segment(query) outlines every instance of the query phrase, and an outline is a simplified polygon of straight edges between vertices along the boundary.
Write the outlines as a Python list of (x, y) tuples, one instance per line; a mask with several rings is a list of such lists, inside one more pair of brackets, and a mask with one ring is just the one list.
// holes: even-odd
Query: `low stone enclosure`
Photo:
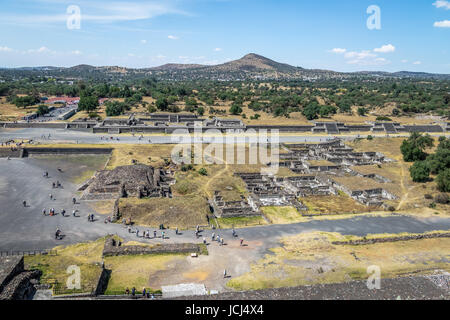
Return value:
[(101, 121), (83, 120), (79, 120), (71, 122), (60, 122), (56, 123), (46, 122), (0, 122), (0, 127), (7, 128), (54, 128), (74, 130), (83, 130), (95, 133), (111, 134), (130, 133), (154, 133), (169, 134), (181, 129), (191, 132), (195, 130), (203, 130), (216, 129), (222, 132), (226, 132), (230, 130), (244, 132), (248, 130), (278, 130), (281, 132), (303, 132), (322, 133), (332, 135), (338, 135), (344, 133), (354, 132), (381, 133), (391, 134), (412, 132), (435, 133), (448, 132), (450, 128), (446, 123), (440, 124), (435, 123), (427, 125), (403, 125), (393, 122), (378, 122), (355, 125), (336, 122), (315, 122), (309, 125), (290, 126), (276, 125), (278, 126), (262, 125), (246, 125), (239, 119), (223, 119), (219, 118), (207, 119), (201, 119), (193, 114), (151, 114), (147, 116), (131, 114), (128, 118), (108, 118)]
[(8, 256), (6, 257), (0, 257), (0, 300), (21, 300), (28, 299), (34, 290), (33, 282), (41, 277), (41, 271), (28, 271), (24, 269), (24, 256)]
[(108, 155), (112, 153), (113, 149), (111, 148), (56, 148), (58, 147), (51, 148), (29, 147), (19, 148), (17, 150), (5, 149), (0, 149), (0, 158), (4, 158), (8, 157), (13, 158), (22, 158), (37, 155)]
[(199, 254), (202, 252), (200, 245), (196, 244), (189, 243), (175, 244), (158, 244), (150, 246), (142, 246), (136, 245), (124, 246), (119, 242), (115, 240), (111, 235), (106, 240), (103, 252), (103, 257), (111, 256), (134, 255), (140, 255), (163, 254), (190, 254), (194, 253)]
[(93, 177), (80, 186), (78, 190), (83, 192), (81, 200), (106, 200), (130, 197), (142, 198), (146, 197), (150, 198), (155, 197), (172, 197), (171, 186), (174, 182), (173, 177), (169, 176), (164, 170), (141, 164), (125, 166), (118, 167), (112, 170), (107, 170), (97, 171)]
[(331, 243), (334, 245), (368, 245), (378, 243), (385, 243), (403, 241), (418, 240), (425, 239), (446, 238), (450, 238), (450, 232), (443, 233), (432, 233), (428, 234), (410, 235), (403, 236), (391, 237), (364, 239), (344, 241), (337, 241)]

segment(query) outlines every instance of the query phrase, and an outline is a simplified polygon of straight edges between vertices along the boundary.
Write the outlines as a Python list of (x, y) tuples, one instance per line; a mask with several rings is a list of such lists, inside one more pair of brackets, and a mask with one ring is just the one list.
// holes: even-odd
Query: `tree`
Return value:
[(130, 106), (123, 102), (113, 101), (110, 101), (106, 102), (106, 115), (110, 117), (111, 116), (117, 116), (121, 115), (126, 111), (130, 109)]
[(358, 115), (360, 116), (364, 116), (366, 115), (368, 111), (367, 108), (361, 107), (360, 106), (357, 110)]
[(202, 107), (198, 107), (197, 110), (197, 112), (199, 116), (203, 116), (205, 111), (206, 110)]
[(240, 103), (234, 102), (231, 107), (230, 109), (230, 113), (233, 115), (238, 115), (242, 113), (243, 109), (242, 110), (242, 105)]
[(411, 177), (414, 182), (427, 182), (429, 179), (430, 173), (430, 169), (428, 165), (425, 161), (416, 161), (410, 169), (410, 173)]
[(165, 111), (168, 109), (169, 104), (167, 98), (161, 98), (156, 101), (156, 107), (158, 110)]
[(309, 120), (313, 120), (318, 118), (318, 115), (320, 111), (320, 108), (317, 102), (311, 102), (303, 109), (302, 114)]
[(47, 105), (39, 105), (37, 110), (37, 114), (40, 116), (42, 116), (48, 113), (49, 111), (49, 109)]
[(438, 186), (439, 191), (444, 192), (450, 192), (450, 169), (445, 169), (439, 173), (436, 179), (437, 183), (437, 188)]
[(326, 117), (330, 115), (331, 114), (336, 114), (337, 110), (336, 107), (330, 106), (321, 106), (319, 110), (319, 113), (321, 117)]
[(84, 111), (91, 112), (96, 110), (99, 106), (98, 98), (95, 96), (81, 96), (80, 99), (78, 106), (78, 107), (80, 111)]
[(434, 143), (433, 139), (428, 135), (422, 135), (419, 133), (413, 132), (408, 139), (403, 141), (400, 149), (403, 156), (404, 161), (409, 162), (425, 160), (428, 154), (424, 152), (425, 149), (433, 147)]

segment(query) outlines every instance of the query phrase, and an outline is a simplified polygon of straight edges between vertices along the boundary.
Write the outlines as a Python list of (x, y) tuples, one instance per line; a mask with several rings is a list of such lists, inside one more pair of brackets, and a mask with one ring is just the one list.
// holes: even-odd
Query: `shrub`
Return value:
[(201, 168), (198, 172), (200, 172), (198, 173), (204, 176), (207, 176), (208, 174), (207, 170), (205, 168)]
[(436, 203), (442, 204), (446, 204), (449, 203), (449, 196), (445, 193), (441, 193), (437, 195), (436, 195), (434, 199)]
[(446, 169), (446, 170), (441, 171), (436, 178), (437, 184), (439, 191), (444, 192), (450, 192), (450, 169)]
[(410, 169), (410, 173), (411, 177), (414, 182), (425, 182), (429, 180), (430, 173), (430, 169), (428, 165), (425, 161), (416, 161)]

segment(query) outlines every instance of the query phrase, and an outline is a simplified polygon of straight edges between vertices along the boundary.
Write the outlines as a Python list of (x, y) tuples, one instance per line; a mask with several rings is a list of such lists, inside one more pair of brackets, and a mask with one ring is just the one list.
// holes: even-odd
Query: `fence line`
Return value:
[(24, 256), (43, 255), (56, 256), (57, 254), (57, 250), (27, 250), (13, 251), (9, 250), (11, 251), (0, 251), (0, 256)]

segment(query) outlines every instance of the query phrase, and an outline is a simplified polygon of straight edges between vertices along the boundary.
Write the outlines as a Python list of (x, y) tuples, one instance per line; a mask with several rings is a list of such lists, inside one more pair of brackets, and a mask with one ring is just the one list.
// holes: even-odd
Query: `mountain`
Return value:
[(93, 80), (112, 80), (132, 78), (141, 78), (154, 77), (158, 79), (175, 81), (186, 80), (220, 80), (224, 81), (245, 80), (290, 80), (345, 79), (359, 77), (390, 78), (404, 78), (450, 80), (450, 74), (435, 74), (403, 71), (394, 73), (365, 71), (352, 73), (345, 73), (316, 69), (306, 69), (275, 61), (251, 52), (240, 59), (217, 65), (179, 64), (166, 64), (158, 67), (135, 69), (116, 66), (108, 66), (98, 67), (87, 65), (80, 65), (68, 68), (50, 67), (21, 68), (11, 69), (0, 69), (0, 76), (8, 75), (13, 78), (32, 75), (39, 75), (82, 79), (87, 78)]

